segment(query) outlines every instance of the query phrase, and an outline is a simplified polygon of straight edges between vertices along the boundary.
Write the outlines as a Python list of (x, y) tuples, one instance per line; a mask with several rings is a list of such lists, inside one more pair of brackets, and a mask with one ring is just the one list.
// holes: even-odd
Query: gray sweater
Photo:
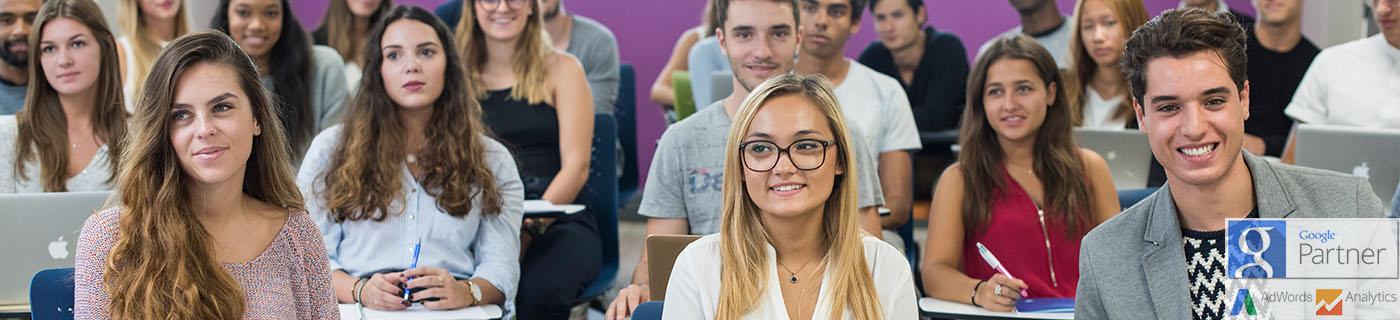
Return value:
[[(1081, 244), (1075, 318), (1082, 319), (1191, 319), (1191, 299), (1189, 288), (1187, 260), (1182, 247), (1183, 240), (1176, 203), (1191, 199), (1174, 199), (1168, 186), (1164, 185), (1161, 189), (1088, 233)], [(1252, 176), (1256, 207), (1261, 218), (1382, 218), (1383, 207), (1368, 182), (1362, 178), (1329, 171), (1273, 163), (1243, 152), (1246, 164)]]
[(593, 99), (595, 113), (612, 113), (618, 96), (620, 76), (619, 61), (619, 52), (616, 38), (610, 30), (598, 22), (591, 19), (574, 14), (572, 15), (573, 25), (570, 41), (566, 52), (576, 57), (583, 66)]

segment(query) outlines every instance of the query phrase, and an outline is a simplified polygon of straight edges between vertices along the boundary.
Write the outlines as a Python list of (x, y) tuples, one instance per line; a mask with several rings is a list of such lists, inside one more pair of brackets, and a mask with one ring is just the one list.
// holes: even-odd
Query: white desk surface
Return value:
[(998, 312), (988, 311), (982, 308), (960, 303), (947, 301), (928, 297), (919, 299), (919, 307), (922, 314), (928, 316), (937, 318), (976, 319), (1043, 319), (1050, 320), (1073, 319), (1073, 313), (1040, 313), (1018, 312)]
[[(446, 311), (428, 311), (420, 305), (416, 305), (404, 311), (388, 312), (364, 309), (364, 317), (369, 320), (386, 319), (404, 320), (425, 319), (437, 320), (441, 319), (462, 320), (491, 319), (498, 319), (502, 317), (502, 309), (496, 305), (487, 305), (470, 307), (462, 309)], [(342, 320), (360, 320), (360, 309), (354, 304), (339, 304), (340, 316)]]
[(20, 304), (18, 305), (0, 305), (0, 314), (30, 314), (30, 304)]

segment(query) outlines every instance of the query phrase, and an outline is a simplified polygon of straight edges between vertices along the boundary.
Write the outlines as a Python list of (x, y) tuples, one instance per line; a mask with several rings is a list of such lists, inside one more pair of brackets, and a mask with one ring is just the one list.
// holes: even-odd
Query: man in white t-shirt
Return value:
[[(1318, 55), (1306, 73), (1285, 112), (1290, 117), (1300, 123), (1309, 123), (1374, 128), (1400, 129), (1400, 8), (1395, 0), (1369, 0), (1374, 17), (1381, 29), (1380, 34), (1327, 48)], [(1295, 133), (1290, 138), (1283, 156), (1284, 162), (1293, 163)]]
[[(1017, 34), (1024, 34), (1030, 36), (1047, 49), (1055, 59), (1058, 67), (1062, 69), (1069, 68), (1069, 54), (1068, 45), (1073, 25), (1068, 17), (1062, 16), (1055, 2), (1051, 0), (1009, 0), (1010, 4), (1015, 8), (1019, 15), (1021, 24), (1003, 33), (999, 37)], [(986, 51), (991, 41), (989, 40), (979, 48), (977, 56)]]
[[(804, 34), (796, 71), (803, 74), (823, 74), (836, 86), (834, 91), (848, 121), (863, 129), (863, 139), (879, 154), (877, 167), (886, 207), (892, 212), (880, 219), (884, 230), (893, 230), (908, 222), (912, 203), (912, 162), (910, 152), (921, 149), (921, 142), (907, 97), (898, 81), (844, 56), (842, 52), (849, 37), (856, 32), (865, 0), (800, 0), (801, 22)], [(893, 232), (886, 232), (884, 239), (899, 248), (903, 245)]]

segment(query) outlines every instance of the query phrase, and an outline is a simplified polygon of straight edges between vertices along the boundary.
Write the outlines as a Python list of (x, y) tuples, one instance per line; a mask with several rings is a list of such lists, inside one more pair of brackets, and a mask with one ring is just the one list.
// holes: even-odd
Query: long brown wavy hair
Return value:
[[(962, 215), (967, 233), (972, 234), (984, 227), (990, 218), (990, 207), (995, 193), (1010, 187), (1004, 183), (1006, 176), (1003, 169), (1005, 154), (998, 141), (998, 135), (987, 120), (984, 95), (989, 68), (995, 61), (1017, 59), (1029, 61), (1036, 67), (1039, 76), (1048, 89), (1063, 83), (1053, 58), (1050, 53), (1031, 38), (1019, 35), (996, 38), (975, 64), (967, 84), (967, 109), (962, 118), (959, 143), (963, 147), (958, 157), (966, 191), (962, 200)], [(1046, 190), (1043, 208), (1047, 216), (1065, 224), (1067, 234), (1076, 235), (1087, 230), (1091, 222), (1093, 204), (1083, 162), (1072, 134), (1072, 109), (1068, 107), (1063, 94), (1056, 94), (1053, 103), (1046, 108), (1045, 120), (1037, 131), (1032, 152), (1033, 170)]]
[(474, 200), (480, 200), (483, 214), (498, 214), (504, 202), (499, 188), (485, 158), (487, 127), (480, 121), (482, 110), (467, 83), (459, 54), (454, 48), (450, 30), (428, 10), (410, 6), (395, 6), (375, 27), (364, 51), (366, 72), (345, 116), (343, 130), (331, 159), (330, 169), (320, 177), (325, 187), (323, 195), (329, 215), (335, 221), (372, 219), (379, 222), (395, 211), (391, 206), (394, 201), (404, 197), (402, 167), (407, 155), (403, 141), (407, 141), (407, 133), (398, 116), (398, 107), (387, 94), (380, 69), (383, 63), (381, 45), (386, 27), (398, 20), (413, 20), (432, 26), (443, 46), (447, 64), (443, 74), (444, 90), (432, 106), (433, 116), (425, 131), (425, 141), (431, 141), (416, 158), (425, 170), (422, 184), (425, 191), (434, 197), (439, 207), (454, 217), (466, 216), (472, 209)]
[(177, 86), (186, 71), (197, 65), (215, 65), (227, 67), (238, 75), (237, 82), (250, 102), (253, 114), (263, 133), (254, 137), (242, 190), (248, 196), (287, 210), (304, 210), (303, 200), (294, 182), (286, 136), (277, 118), (277, 106), (260, 83), (252, 61), (228, 36), (215, 32), (203, 32), (186, 35), (171, 42), (157, 59), (145, 85), (147, 89), (135, 109), (130, 152), (124, 157), (118, 194), (123, 207), (119, 222), (118, 237), (104, 268), (104, 281), (112, 298), (110, 308), (112, 319), (242, 319), (245, 309), (243, 291), (217, 258), (215, 242), (193, 213), (193, 196), (186, 186), (195, 181), (182, 170), (177, 152), (170, 142), (170, 117)]
[[(528, 104), (552, 103), (554, 89), (552, 82), (548, 81), (548, 67), (554, 58), (555, 50), (544, 26), (540, 0), (526, 0), (532, 12), (527, 18), (525, 27), (516, 41), (512, 70), (518, 83), (511, 88), (510, 99), (525, 100)], [(455, 39), (463, 56), (468, 73), (468, 84), (477, 99), (485, 99), (488, 93), (481, 78), (480, 70), (487, 63), (485, 33), (477, 23), (475, 9), (477, 0), (464, 0), (462, 13), (458, 22)]]
[[(355, 41), (353, 31), (356, 17), (349, 7), (346, 0), (331, 0), (320, 25), (313, 33), (313, 38), (324, 39), (324, 45), (336, 50), (344, 58), (346, 63), (358, 63), (361, 61), (352, 61), (357, 50), (363, 51), (362, 48), (354, 48)], [(393, 5), (391, 0), (382, 0), (369, 19), (369, 25), (365, 28), (372, 28)]]
[[(1087, 93), (1087, 87), (1099, 68), (1083, 44), (1082, 30), (1077, 25), (1077, 20), (1072, 31), (1069, 46), (1071, 53), (1071, 65), (1066, 76), (1066, 84), (1061, 86), (1072, 111), (1073, 125), (1082, 126), (1084, 119), (1083, 111)], [(1116, 18), (1125, 43), (1134, 30), (1145, 23), (1149, 17), (1141, 0), (1104, 0), (1105, 4), (1112, 10)], [(1119, 96), (1124, 98), (1114, 110), (1111, 119), (1124, 119), (1130, 122), (1135, 122), (1131, 101), (1128, 97), (1129, 85), (1125, 78)], [(1078, 19), (1082, 14), (1085, 0), (1078, 0), (1075, 6), (1073, 19)], [(1114, 93), (1100, 93), (1108, 96)]]
[(765, 102), (776, 97), (793, 95), (805, 98), (820, 109), (831, 127), (837, 151), (836, 161), (829, 164), (848, 168), (835, 178), (832, 192), (826, 200), (822, 214), (822, 245), (826, 250), (832, 276), (829, 295), (834, 303), (829, 318), (840, 319), (848, 309), (855, 320), (882, 319), (879, 301), (866, 260), (857, 206), (857, 170), (850, 170), (855, 162), (855, 155), (846, 149), (853, 144), (830, 82), (820, 75), (807, 76), (784, 74), (763, 82), (745, 99), (735, 116), (735, 124), (729, 131), (723, 176), (721, 236), (721, 291), (715, 319), (740, 319), (762, 301), (764, 290), (778, 290), (767, 287), (767, 245), (772, 242), (760, 218), (761, 213), (744, 186), (744, 169), (738, 151), (752, 121)]
[[(140, 6), (140, 0), (121, 0), (119, 8), (118, 23), (120, 27), (127, 36), (131, 47), (133, 65), (128, 66), (126, 72), (131, 74), (130, 79), (139, 79), (133, 85), (132, 95), (139, 97), (143, 88), (140, 82), (144, 80), (152, 67), (156, 55), (161, 51), (161, 47), (157, 40), (148, 35), (148, 30)], [(175, 18), (175, 37), (190, 33), (190, 28), (187, 18), (188, 4), (181, 0)]]
[[(35, 30), (29, 35), (29, 83), (23, 109), (15, 115), (17, 126), (15, 173), (22, 180), (29, 179), (24, 172), (28, 162), (38, 159), (42, 189), (46, 192), (66, 192), (69, 163), (67, 120), (57, 92), (48, 81), (40, 62), (40, 40), (47, 23), (60, 17), (78, 21), (89, 29), (100, 51), (101, 59), (98, 75), (91, 91), (95, 96), (91, 122), (93, 134), (107, 143), (109, 166), (114, 169), (120, 165), (120, 156), (124, 152), (128, 116), (123, 103), (124, 99), (116, 50), (115, 41), (98, 6), (90, 0), (51, 0), (42, 6), (34, 22)], [(106, 182), (112, 183), (117, 177), (115, 170)]]

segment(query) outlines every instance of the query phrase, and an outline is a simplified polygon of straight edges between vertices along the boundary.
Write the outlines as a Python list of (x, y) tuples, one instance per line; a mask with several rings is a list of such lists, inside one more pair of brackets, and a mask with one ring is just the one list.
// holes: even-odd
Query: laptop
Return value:
[(1151, 160), (1153, 156), (1145, 133), (1137, 130), (1105, 130), (1076, 128), (1073, 133), (1079, 146), (1096, 152), (1105, 159), (1110, 168), (1116, 189), (1140, 189), (1146, 187), (1149, 174)]
[(1400, 180), (1400, 130), (1319, 125), (1313, 124), (1298, 124), (1296, 135), (1295, 161), (1297, 165), (1340, 172), (1365, 177), (1369, 180), (1373, 190), (1383, 202), (1385, 208), (1390, 208), (1392, 197)]
[(0, 194), (0, 230), (0, 256), (8, 261), (0, 265), (0, 305), (29, 304), (29, 287), (32, 277), (41, 270), (53, 268), (70, 268), (74, 266), (74, 254), (81, 229), (87, 219), (103, 206), (112, 192), (75, 192), (71, 193), (46, 193)]
[(650, 292), (650, 298), (654, 301), (663, 301), (672, 268), (678, 255), (692, 242), (700, 238), (700, 235), (681, 235), (653, 234), (646, 237), (646, 252), (648, 259), (648, 277)]

